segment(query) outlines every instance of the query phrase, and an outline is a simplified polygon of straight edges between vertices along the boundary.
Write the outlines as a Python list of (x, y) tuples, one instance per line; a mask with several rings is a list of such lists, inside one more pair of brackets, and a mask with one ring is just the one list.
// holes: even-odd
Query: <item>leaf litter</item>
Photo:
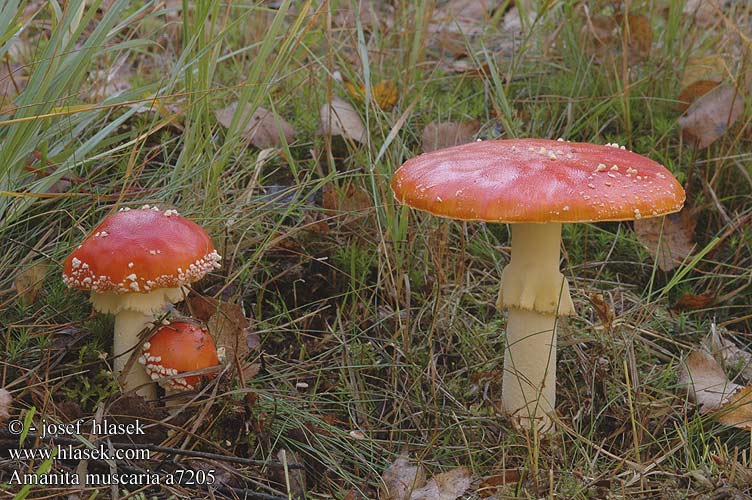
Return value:
[(411, 464), (409, 459), (405, 456), (400, 456), (386, 469), (382, 476), (382, 484), (379, 499), (384, 500), (455, 500), (463, 495), (469, 489), (473, 479), (469, 469), (465, 467), (458, 467), (436, 475), (426, 482), (425, 474), (421, 466)]
[(320, 108), (319, 115), (320, 119), (316, 135), (323, 136), (341, 136), (346, 139), (361, 143), (365, 142), (367, 136), (367, 132), (360, 116), (353, 106), (348, 102), (336, 96), (335, 95), (330, 103), (325, 104)]
[(244, 380), (252, 379), (258, 372), (261, 367), (256, 363), (245, 363), (247, 356), (254, 350), (258, 349), (260, 343), (257, 332), (253, 330), (251, 322), (246, 316), (241, 305), (208, 297), (194, 296), (189, 299), (189, 307), (194, 317), (205, 322), (219, 349), (224, 349), (224, 358), (232, 364), (236, 358), (241, 364)]
[(728, 83), (722, 83), (695, 100), (689, 107), (684, 115), (679, 118), (679, 124), (682, 130), (682, 135), (689, 141), (695, 143), (699, 149), (706, 148), (724, 135), (729, 128), (734, 125), (744, 112), (744, 97), (739, 89)]
[(477, 119), (465, 122), (447, 122), (441, 123), (433, 122), (426, 124), (423, 130), (422, 137), (422, 148), (423, 152), (428, 152), (444, 148), (472, 142), (480, 129), (480, 120)]
[(12, 397), (10, 393), (6, 389), (0, 388), (0, 423), (2, 423), (10, 417), (10, 408), (12, 401)]
[(638, 239), (656, 261), (659, 268), (663, 271), (669, 271), (677, 267), (685, 258), (689, 256), (694, 248), (693, 236), (697, 222), (694, 216), (687, 209), (680, 212), (662, 217), (645, 218), (634, 221), (634, 229)]
[[(277, 114), (260, 106), (252, 111), (250, 104), (245, 104), (239, 118), (239, 123), (247, 123), (240, 134), (260, 150), (282, 146), (284, 136), (284, 142), (290, 144), (295, 140), (296, 131), (290, 124)], [(237, 111), (239, 103), (234, 101), (226, 107), (215, 111), (215, 117), (222, 126), (229, 128)]]
[(689, 354), (681, 365), (678, 380), (678, 385), (684, 387), (688, 393), (689, 400), (697, 404), (702, 414), (710, 415), (722, 424), (752, 431), (752, 386), (743, 386), (730, 381), (719, 364), (710, 352), (703, 349), (694, 351)]

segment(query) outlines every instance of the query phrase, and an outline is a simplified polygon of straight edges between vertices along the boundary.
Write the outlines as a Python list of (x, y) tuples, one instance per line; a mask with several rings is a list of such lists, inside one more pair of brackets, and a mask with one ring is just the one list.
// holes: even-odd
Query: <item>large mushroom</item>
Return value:
[[(164, 210), (146, 205), (139, 209), (123, 209), (106, 217), (78, 247), (69, 255), (64, 264), (63, 281), (70, 287), (90, 291), (94, 310), (115, 315), (113, 351), (114, 357), (113, 369), (116, 375), (120, 374), (129, 358), (128, 353), (139, 344), (139, 332), (161, 312), (166, 304), (178, 302), (183, 299), (188, 285), (200, 279), (208, 272), (219, 267), (220, 257), (207, 233), (195, 223), (179, 215), (176, 210)], [(124, 390), (130, 390), (139, 387), (138, 394), (149, 399), (155, 397), (155, 387), (141, 365), (134, 363), (122, 381)]]
[(522, 427), (546, 431), (552, 427), (549, 415), (555, 407), (556, 338), (557, 317), (575, 312), (567, 282), (559, 270), (562, 223), (632, 220), (663, 215), (681, 210), (685, 197), (682, 187), (664, 166), (615, 144), (599, 145), (539, 139), (511, 139), (480, 141), (423, 154), (409, 160), (395, 172), (391, 185), (397, 200), (414, 208), (445, 218), (512, 224), (511, 259), (502, 274), (498, 306), (509, 308), (502, 386), (502, 403), (506, 412)]

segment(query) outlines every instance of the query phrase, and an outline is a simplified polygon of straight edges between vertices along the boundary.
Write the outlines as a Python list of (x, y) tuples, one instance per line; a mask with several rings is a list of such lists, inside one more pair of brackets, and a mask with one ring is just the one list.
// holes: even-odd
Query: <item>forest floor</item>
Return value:
[[(0, 498), (97, 498), (434, 499), (583, 498), (752, 499), (752, 402), (742, 399), (729, 418), (727, 396), (688, 389), (682, 379), (716, 377), (749, 398), (752, 351), (752, 133), (750, 125), (752, 8), (747, 2), (659, 0), (649, 1), (350, 1), (4, 1), (0, 10)], [(477, 139), (532, 137), (621, 145), (665, 165), (686, 189), (685, 209), (664, 219), (564, 225), (561, 269), (569, 283), (577, 312), (559, 324), (556, 431), (545, 434), (517, 429), (500, 406), (506, 312), (495, 307), (501, 273), (511, 254), (508, 225), (445, 220), (398, 205), (391, 192), (390, 177), (401, 164), (420, 153)], [(113, 316), (94, 311), (86, 293), (67, 288), (61, 277), (64, 259), (109, 212), (145, 204), (176, 210), (205, 228), (222, 257), (222, 267), (195, 284), (187, 298), (164, 314), (200, 320), (230, 356), (220, 375), (204, 383), (174, 416), (163, 405), (122, 392), (111, 370)], [(79, 449), (131, 449), (129, 457), (14, 455), (14, 449), (52, 450), (59, 445)], [(94, 420), (144, 425), (103, 436), (64, 425)], [(690, 353), (710, 353), (708, 365), (693, 366)], [(71, 484), (95, 476), (124, 484)], [(46, 422), (58, 436), (41, 435)]]

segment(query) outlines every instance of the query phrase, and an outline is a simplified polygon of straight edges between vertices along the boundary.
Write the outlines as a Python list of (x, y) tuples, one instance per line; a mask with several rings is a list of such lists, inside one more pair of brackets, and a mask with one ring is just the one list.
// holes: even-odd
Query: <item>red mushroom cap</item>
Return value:
[[(206, 329), (194, 323), (181, 321), (175, 321), (160, 328), (143, 346), (143, 353), (139, 361), (145, 368), (148, 375), (154, 380), (211, 367), (219, 364), (215, 343)], [(185, 377), (177, 377), (159, 382), (167, 389), (176, 390), (193, 390), (201, 380), (202, 375), (194, 375)], [(203, 376), (211, 378), (216, 374), (211, 373)]]
[(162, 288), (175, 288), (197, 281), (209, 271), (219, 267), (220, 257), (207, 233), (195, 223), (181, 216), (174, 210), (161, 210), (147, 205), (139, 209), (123, 209), (105, 218), (66, 260), (64, 265), (63, 280), (70, 287), (100, 292), (129, 293), (145, 293)]
[(422, 154), (405, 162), (394, 174), (391, 185), (397, 200), (417, 209), (452, 219), (515, 223), (579, 222), (631, 220), (662, 215), (680, 210), (685, 199), (684, 190), (668, 170), (657, 162), (614, 145), (599, 145), (539, 139), (511, 139), (475, 142)]

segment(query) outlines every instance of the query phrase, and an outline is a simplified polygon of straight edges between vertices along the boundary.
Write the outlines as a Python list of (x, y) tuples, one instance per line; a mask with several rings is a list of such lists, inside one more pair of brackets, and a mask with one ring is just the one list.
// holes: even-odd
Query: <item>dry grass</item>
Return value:
[[(107, 48), (63, 70), (41, 57), (57, 25), (54, 12), (43, 4), (22, 35), (27, 49), (6, 56), (26, 77), (50, 69), (49, 84), (72, 73), (109, 68), (120, 55), (128, 60), (130, 90), (119, 96), (86, 98), (87, 82), (34, 105), (34, 96), (21, 94), (32, 115), (51, 112), (51, 117), (0, 126), (3, 162), (0, 238), (0, 385), (13, 394), (12, 417), (61, 422), (107, 417), (148, 422), (148, 435), (132, 442), (153, 445), (151, 460), (123, 460), (111, 465), (125, 472), (217, 471), (213, 498), (287, 498), (304, 489), (308, 498), (376, 498), (382, 471), (402, 452), (434, 472), (467, 465), (477, 479), (468, 498), (494, 493), (495, 498), (746, 498), (752, 495), (749, 433), (724, 427), (699, 414), (675, 382), (682, 354), (699, 345), (713, 320), (726, 326), (740, 344), (749, 345), (752, 328), (752, 247), (749, 112), (708, 149), (698, 150), (682, 139), (674, 107), (683, 71), (695, 57), (721, 56), (729, 79), (740, 81), (748, 68), (749, 11), (732, 4), (707, 27), (680, 13), (682, 1), (635, 2), (633, 12), (647, 15), (654, 36), (647, 57), (637, 55), (621, 30), (606, 48), (594, 48), (592, 19), (615, 14), (611, 3), (588, 2), (588, 20), (575, 2), (539, 2), (543, 16), (520, 35), (502, 26), (510, 5), (502, 3), (480, 33), (436, 34), (429, 20), (445, 6), (426, 1), (378, 4), (373, 16), (347, 21), (336, 3), (277, 2), (276, 6), (201, 1), (183, 18), (179, 6), (118, 7), (127, 25), (106, 42)], [(388, 185), (392, 171), (419, 151), (423, 125), (436, 121), (464, 121), (480, 120), (479, 138), (533, 136), (619, 143), (666, 164), (686, 187), (694, 221), (697, 261), (669, 272), (659, 270), (627, 222), (565, 227), (563, 263), (578, 311), (561, 329), (558, 368), (558, 432), (545, 438), (515, 431), (499, 409), (505, 316), (494, 308), (501, 269), (510, 259), (506, 226), (442, 221), (395, 205)], [(92, 311), (83, 294), (65, 289), (60, 279), (61, 261), (111, 208), (148, 203), (175, 207), (207, 228), (224, 257), (223, 268), (196, 286), (194, 293), (241, 305), (261, 343), (239, 363), (250, 365), (241, 377), (233, 365), (197, 393), (179, 416), (120, 393), (107, 368), (112, 318)], [(79, 498), (210, 497), (205, 488), (186, 484), (153, 488), (60, 488), (7, 485), (13, 471), (37, 472), (43, 461), (14, 461), (3, 449), (19, 442), (0, 428), (0, 498), (59, 498), (78, 490)], [(235, 101), (274, 110), (294, 126), (298, 138), (268, 153), (247, 145), (238, 122), (231, 131), (218, 126), (213, 111)], [(368, 129), (364, 144), (316, 135), (319, 108), (334, 95), (350, 100)], [(399, 99), (392, 110), (351, 97), (336, 72), (357, 86), (395, 81)], [(670, 308), (684, 295), (704, 293), (717, 298), (703, 308), (685, 311)], [(34, 298), (17, 290), (18, 277), (37, 264)], [(141, 99), (155, 108), (142, 114), (123, 103)], [(111, 464), (90, 459), (88, 472), (108, 472)], [(29, 433), (24, 446), (49, 447), (49, 442)], [(76, 471), (77, 462), (55, 461), (53, 471)], [(83, 40), (100, 14), (83, 9), (92, 19), (78, 34)], [(293, 468), (279, 464), (282, 448)], [(742, 33), (740, 49), (727, 38)], [(475, 69), (456, 72), (461, 63)]]

